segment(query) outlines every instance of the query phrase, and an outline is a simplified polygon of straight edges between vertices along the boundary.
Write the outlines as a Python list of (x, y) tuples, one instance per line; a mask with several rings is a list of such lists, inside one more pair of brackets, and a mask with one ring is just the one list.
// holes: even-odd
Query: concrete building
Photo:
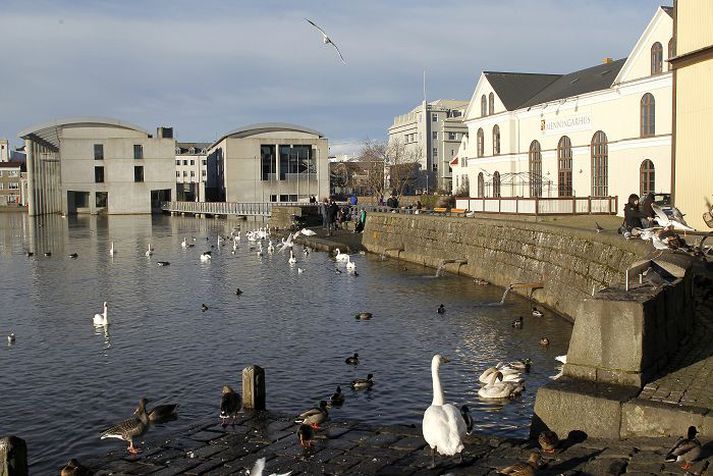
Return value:
[(311, 194), (320, 198), (329, 196), (328, 142), (325, 136), (317, 131), (293, 124), (277, 123), (267, 123), (248, 126), (225, 134), (207, 149), (207, 162), (206, 201), (249, 202), (283, 202), (308, 201)]
[(671, 56), (673, 28), (672, 9), (660, 6), (627, 58), (613, 61), (607, 57), (602, 64), (567, 74), (539, 74), (486, 71), (482, 73), (465, 114), (468, 136), (463, 139), (457, 157), (452, 162), (455, 178), (452, 189), (455, 194), (466, 182), (469, 197), (598, 197), (617, 196), (619, 214), (630, 193), (670, 192), (671, 158), (672, 75), (664, 60)]
[(25, 163), (13, 161), (0, 161), (0, 206), (15, 206), (24, 204), (22, 193), (23, 191), (22, 182), (25, 169)]
[(687, 222), (696, 229), (707, 230), (708, 226), (703, 219), (703, 214), (713, 206), (713, 160), (710, 155), (713, 148), (713, 92), (709, 83), (713, 75), (713, 2), (701, 0), (675, 1), (674, 56), (670, 63), (673, 69), (674, 111), (673, 201), (675, 205), (685, 213)]
[(176, 142), (176, 200), (181, 201), (205, 201), (205, 189), (207, 178), (207, 150), (211, 143)]
[(467, 133), (468, 128), (463, 122), (463, 116), (469, 101), (440, 99), (432, 102), (423, 102), (407, 114), (396, 116), (392, 125), (388, 130), (388, 138), (390, 145), (396, 142), (404, 145), (405, 149), (421, 166), (421, 170), (429, 182), (422, 184), (423, 188), (430, 190), (440, 189), (445, 190), (451, 190), (451, 172), (449, 164), (457, 152), (463, 135)]
[(75, 118), (55, 121), (26, 129), (19, 134), (25, 141), (28, 175), (28, 210), (30, 215), (39, 215), (51, 213), (78, 213), (141, 214), (158, 210), (161, 201), (170, 200), (175, 186), (175, 143), (171, 128), (159, 128), (156, 138), (138, 126), (111, 119), (97, 118)]
[(10, 151), (9, 141), (6, 139), (0, 139), (0, 162), (7, 162), (11, 159), (10, 156), (11, 152)]

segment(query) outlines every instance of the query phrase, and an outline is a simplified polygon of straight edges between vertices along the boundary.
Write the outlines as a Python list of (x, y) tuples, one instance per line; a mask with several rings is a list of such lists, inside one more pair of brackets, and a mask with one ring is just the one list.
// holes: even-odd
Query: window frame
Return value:
[(590, 143), (591, 171), (591, 196), (596, 197), (604, 197), (608, 196), (608, 140), (606, 134), (601, 130), (595, 132)]
[(541, 145), (538, 140), (533, 140), (530, 145), (528, 153), (529, 186), (530, 197), (542, 197), (543, 186), (542, 173), (542, 152)]
[(493, 137), (493, 156), (497, 156), (500, 155), (500, 131), (499, 127), (496, 123), (493, 127), (492, 133)]
[(652, 94), (647, 92), (642, 97), (640, 101), (640, 138), (655, 136), (655, 98)]
[(663, 49), (661, 43), (657, 41), (651, 47), (651, 74), (652, 76), (663, 72)]
[(571, 140), (567, 135), (563, 135), (558, 142), (557, 151), (558, 177), (558, 197), (569, 197), (573, 196), (573, 177), (572, 173), (573, 169), (573, 157)]
[(477, 132), (477, 156), (480, 158), (484, 157), (484, 132), (482, 128), (479, 128)]

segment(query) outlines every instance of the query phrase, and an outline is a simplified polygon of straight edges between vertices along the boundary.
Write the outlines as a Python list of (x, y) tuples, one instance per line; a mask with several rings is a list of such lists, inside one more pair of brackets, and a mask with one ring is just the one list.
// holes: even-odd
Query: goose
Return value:
[(188, 242), (186, 237), (184, 237), (181, 243), (182, 248), (187, 248), (188, 246)]
[(79, 255), (75, 252), (76, 253), (72, 253), (68, 255), (69, 257), (69, 258), (73, 259), (77, 259)]
[(212, 255), (210, 251), (206, 251), (201, 254), (200, 259), (201, 262), (208, 262), (212, 259)]
[(524, 386), (520, 383), (508, 382), (503, 382), (502, 374), (498, 371), (491, 374), (489, 383), (479, 389), (478, 394), (482, 399), (506, 399), (514, 397), (520, 394), (524, 390)]
[(452, 404), (446, 404), (439, 374), (440, 366), (444, 363), (448, 363), (449, 359), (439, 354), (433, 356), (431, 367), (433, 391), (433, 399), (431, 404), (424, 413), (422, 427), (424, 439), (430, 447), (432, 459), (431, 468), (435, 468), (435, 460), (436, 452), (442, 455), (451, 456), (459, 454), (462, 461), (463, 438), (467, 430), (467, 424), (458, 408)]
[(297, 261), (295, 257), (294, 256), (292, 249), (290, 249), (290, 257), (288, 261), (288, 262), (290, 265), (294, 265)]
[(16, 337), (14, 333), (10, 333), (7, 337), (8, 343), (8, 345), (11, 345), (15, 343), (16, 339)]
[(688, 429), (686, 438), (680, 437), (674, 445), (665, 456), (665, 462), (675, 462), (684, 463), (681, 467), (682, 469), (687, 470), (691, 467), (692, 463), (700, 457), (701, 453), (701, 443), (696, 437), (698, 432), (696, 426), (690, 426)]
[(366, 379), (362, 378), (359, 378), (352, 381), (351, 387), (356, 390), (369, 389), (374, 385), (373, 378), (373, 374), (369, 372)]
[(177, 410), (180, 404), (174, 403), (172, 404), (162, 404), (154, 406), (150, 411), (148, 409), (147, 412), (149, 421), (155, 423), (161, 423), (172, 420), (177, 418)]
[(356, 267), (355, 263), (351, 261), (350, 257), (347, 254), (347, 258), (346, 267), (347, 271), (351, 272), (355, 272), (356, 271)]
[[(254, 465), (252, 469), (248, 472), (248, 476), (263, 476), (263, 470), (264, 472), (266, 458), (262, 457), (257, 460)], [(291, 476), (292, 471), (280, 474), (273, 473), (268, 476)]]
[(166, 261), (160, 261), (156, 263), (158, 264), (156, 265), (161, 266), (169, 266), (170, 264), (170, 262)]
[(104, 431), (101, 435), (100, 439), (115, 438), (126, 441), (130, 444), (127, 449), (130, 454), (135, 454), (141, 451), (139, 448), (134, 446), (133, 442), (133, 438), (141, 436), (147, 429), (149, 424), (148, 415), (146, 414), (145, 405), (149, 401), (142, 397), (134, 414), (135, 418), (128, 419), (121, 422)]
[(500, 474), (518, 476), (534, 476), (539, 465), (540, 459), (539, 453), (532, 451), (530, 454), (527, 462), (519, 462), (504, 468), (497, 470), (499, 475)]
[(337, 386), (335, 393), (330, 397), (330, 402), (332, 406), (340, 406), (344, 404), (345, 398), (340, 386)]
[(440, 304), (438, 308), (437, 309), (437, 313), (440, 314), (444, 314), (446, 310), (443, 304)]
[(550, 345), (550, 340), (546, 337), (542, 337), (539, 342), (540, 345), (546, 347)]
[(341, 252), (339, 248), (335, 248), (336, 254), (335, 258), (337, 262), (347, 262), (349, 259), (349, 255)]
[(350, 365), (358, 365), (359, 361), (359, 354), (355, 352), (352, 356), (350, 356), (345, 359), (345, 363), (349, 364)]
[(61, 469), (60, 476), (87, 476), (92, 475), (95, 473), (85, 466), (83, 466), (77, 459), (73, 458), (68, 461), (66, 465)]
[(220, 408), (220, 412), (219, 416), (223, 427), (227, 427), (227, 419), (232, 417), (232, 424), (235, 425), (235, 419), (241, 407), (241, 402), (240, 395), (236, 392), (228, 385), (224, 385), (222, 389)]
[(540, 433), (538, 437), (538, 442), (540, 446), (545, 453), (554, 454), (559, 443), (559, 438), (557, 434), (553, 431), (548, 430)]
[(533, 307), (532, 314), (533, 317), (542, 317), (543, 315), (543, 313), (535, 307)]
[(95, 314), (93, 318), (93, 322), (94, 326), (105, 326), (109, 324), (108, 315), (108, 303), (105, 301), (103, 304), (103, 313), (99, 314)]
[(516, 328), (520, 328), (520, 330), (523, 326), (523, 318), (524, 317), (520, 316), (518, 318), (512, 321), (511, 326), (511, 327)]
[(153, 251), (151, 246), (151, 242), (150, 244), (149, 242), (147, 251), (145, 252), (145, 256), (147, 257), (151, 257), (153, 255)]
[(315, 429), (319, 429), (321, 423), (325, 422), (328, 418), (327, 402), (322, 399), (317, 407), (313, 408), (301, 413), (295, 421), (296, 423), (309, 425)]
[(313, 428), (309, 425), (305, 424), (301, 424), (297, 432), (297, 434), (300, 444), (304, 448), (309, 448), (313, 446), (313, 442), (312, 441), (314, 436), (314, 432)]

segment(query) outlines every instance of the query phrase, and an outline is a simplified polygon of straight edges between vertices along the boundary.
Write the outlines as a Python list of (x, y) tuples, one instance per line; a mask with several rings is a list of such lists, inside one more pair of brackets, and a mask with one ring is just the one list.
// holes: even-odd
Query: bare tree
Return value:
[(387, 185), (399, 198), (408, 185), (417, 182), (420, 165), (421, 149), (409, 148), (399, 139), (393, 139), (389, 142), (366, 140), (363, 145), (360, 155), (360, 160), (366, 163), (369, 170), (369, 184), (374, 195), (385, 195)]

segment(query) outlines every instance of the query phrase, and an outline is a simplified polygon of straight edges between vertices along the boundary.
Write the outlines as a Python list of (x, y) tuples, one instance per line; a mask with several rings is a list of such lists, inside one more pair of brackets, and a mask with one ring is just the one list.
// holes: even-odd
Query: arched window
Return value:
[(499, 126), (494, 124), (492, 133), (493, 147), (493, 155), (499, 155), (500, 153), (500, 133)]
[(492, 91), (490, 94), (489, 92), (489, 97), (488, 101), (489, 105), (489, 113), (490, 115), (494, 114), (494, 94)]
[(651, 50), (651, 74), (653, 75), (658, 74), (662, 72), (662, 64), (663, 60), (662, 53), (662, 47), (661, 43), (657, 42), (652, 45)]
[(653, 162), (647, 159), (642, 162), (640, 168), (640, 197), (642, 197), (648, 193), (655, 193), (655, 168)]
[(559, 141), (557, 149), (558, 167), (558, 195), (561, 197), (566, 197), (573, 196), (572, 175), (572, 150), (571, 141), (568, 136), (563, 136)]
[(500, 193), (500, 175), (498, 171), (494, 171), (492, 182), (493, 186), (493, 197), (499, 198), (501, 196)]
[(528, 159), (529, 159), (529, 173), (530, 197), (542, 197), (542, 162), (541, 147), (539, 142), (536, 140), (530, 144)]
[(477, 132), (477, 156), (479, 157), (483, 157), (484, 155), (484, 133), (482, 128), (479, 128)]
[(478, 176), (477, 185), (477, 196), (480, 198), (484, 197), (484, 176), (482, 172), (480, 172)]
[(671, 38), (668, 43), (668, 61), (669, 59), (668, 66), (668, 70), (672, 70), (672, 65), (670, 61), (670, 59), (674, 57), (676, 53), (675, 50), (675, 42), (674, 38)]
[(593, 136), (591, 143), (591, 195), (595, 197), (605, 197), (608, 193), (608, 147), (606, 134), (602, 131), (597, 131)]
[(486, 116), (487, 114), (487, 103), (486, 96), (483, 94), (481, 97), (481, 116)]
[(655, 135), (655, 101), (654, 96), (650, 93), (646, 93), (642, 98), (640, 104), (640, 137), (646, 137)]

